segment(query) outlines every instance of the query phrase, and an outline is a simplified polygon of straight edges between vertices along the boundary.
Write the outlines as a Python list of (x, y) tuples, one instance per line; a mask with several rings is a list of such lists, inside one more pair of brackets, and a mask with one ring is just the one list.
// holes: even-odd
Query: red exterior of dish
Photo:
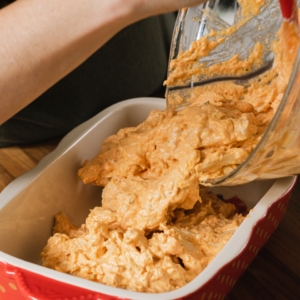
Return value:
[[(223, 299), (252, 261), (274, 231), (283, 217), (290, 199), (293, 187), (293, 185), (285, 194), (269, 207), (265, 217), (256, 223), (254, 227), (247, 243), (244, 248), (237, 257), (223, 267), (205, 284), (192, 294), (186, 296), (181, 299), (202, 300), (215, 299), (219, 300)], [(0, 299), (11, 300), (38, 299), (36, 300), (117, 300), (122, 298), (102, 294), (97, 292), (91, 291), (75, 286), (66, 284), (8, 264), (0, 261)]]

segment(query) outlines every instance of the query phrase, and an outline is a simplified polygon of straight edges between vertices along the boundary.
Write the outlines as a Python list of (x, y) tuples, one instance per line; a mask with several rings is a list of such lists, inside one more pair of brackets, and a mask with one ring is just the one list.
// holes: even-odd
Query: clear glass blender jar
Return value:
[[(205, 185), (234, 185), (246, 183), (258, 179), (266, 179), (277, 178), (300, 174), (300, 66), (300, 53), (298, 53), (290, 79), (280, 104), (270, 124), (259, 142), (244, 162), (227, 175), (217, 178), (209, 179), (201, 183)], [(201, 62), (205, 62), (206, 66), (228, 60), (235, 54), (239, 54), (242, 59), (249, 55), (249, 49), (253, 47), (258, 40), (264, 45), (264, 52), (262, 56), (262, 65), (251, 74), (255, 77), (255, 71), (259, 74), (267, 70), (271, 66), (274, 57), (271, 46), (282, 23), (282, 18), (278, 0), (265, 0), (259, 14), (255, 15), (232, 35), (226, 37), (226, 41), (214, 50), (206, 57), (201, 58)], [(236, 24), (241, 18), (241, 7), (237, 0), (211, 0), (206, 3), (195, 7), (181, 10), (178, 15), (171, 48), (170, 60), (177, 57), (178, 53), (188, 50), (193, 41), (206, 36), (212, 30), (218, 31)], [(175, 91), (168, 87), (166, 96)], [(206, 79), (208, 83), (214, 80), (214, 73), (210, 78)]]

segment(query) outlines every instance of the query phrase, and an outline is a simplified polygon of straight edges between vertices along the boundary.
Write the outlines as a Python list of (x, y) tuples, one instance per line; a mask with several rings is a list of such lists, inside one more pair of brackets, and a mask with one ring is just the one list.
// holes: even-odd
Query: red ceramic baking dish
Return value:
[(249, 215), (210, 265), (190, 283), (175, 291), (158, 294), (140, 293), (107, 286), (45, 268), (41, 265), (40, 253), (51, 234), (54, 215), (63, 210), (74, 224), (83, 224), (91, 208), (99, 205), (102, 188), (84, 184), (77, 177), (77, 171), (82, 162), (96, 155), (104, 138), (114, 133), (122, 127), (135, 126), (144, 120), (153, 108), (164, 109), (166, 100), (154, 98), (138, 98), (121, 102), (106, 109), (68, 134), (54, 151), (47, 156), (32, 170), (18, 178), (5, 188), (0, 195), (0, 299), (11, 300), (34, 299), (38, 300), (49, 299), (61, 300), (116, 299), (160, 300), (167, 299), (223, 299), (272, 234), (285, 213), (296, 177), (257, 181), (237, 186), (215, 187), (211, 189), (227, 198), (236, 196), (243, 200), (251, 210)]

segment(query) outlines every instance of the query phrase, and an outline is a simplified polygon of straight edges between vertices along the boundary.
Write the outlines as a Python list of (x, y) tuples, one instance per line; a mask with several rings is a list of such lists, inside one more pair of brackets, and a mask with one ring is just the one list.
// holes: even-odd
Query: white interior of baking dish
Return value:
[[(102, 188), (89, 185), (84, 185), (77, 179), (77, 171), (82, 162), (87, 159), (91, 159), (100, 149), (101, 143), (107, 136), (117, 132), (122, 127), (134, 126), (142, 122), (153, 108), (165, 109), (165, 100), (154, 98), (138, 98), (129, 100), (113, 105), (85, 123), (75, 129), (65, 137), (55, 151), (44, 158), (37, 167), (12, 182), (0, 195), (0, 260), (8, 263), (69, 284), (119, 297), (135, 299), (153, 299), (153, 294), (143, 294), (110, 287), (45, 268), (40, 265), (40, 253), (51, 234), (53, 223), (53, 217), (56, 213), (64, 211), (73, 223), (78, 225), (84, 222), (90, 209), (100, 204)], [(282, 179), (252, 182), (246, 185), (234, 187), (215, 187), (216, 193), (222, 193), (225, 197), (238, 196), (245, 201), (249, 208), (254, 208), (253, 210), (221, 252), (199, 276), (186, 286), (175, 291), (156, 295), (156, 300), (180, 298), (196, 290), (213, 276), (224, 265), (235, 257), (245, 246), (254, 224), (265, 215), (268, 206), (274, 202), (290, 188), (295, 180), (295, 176)]]

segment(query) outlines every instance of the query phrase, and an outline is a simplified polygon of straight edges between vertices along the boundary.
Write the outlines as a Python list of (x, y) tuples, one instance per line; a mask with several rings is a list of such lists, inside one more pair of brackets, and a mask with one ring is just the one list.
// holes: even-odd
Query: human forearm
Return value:
[(0, 11), (0, 22), (6, 26), (0, 26), (0, 55), (1, 59), (0, 78), (0, 123), (2, 123), (33, 100), (85, 60), (89, 56), (100, 47), (119, 30), (127, 25), (131, 7), (117, 5), (120, 1), (111, 0), (107, 1), (88, 0), (82, 1), (66, 0), (62, 1), (58, 0), (43, 1), (39, 0), (20, 0)]

